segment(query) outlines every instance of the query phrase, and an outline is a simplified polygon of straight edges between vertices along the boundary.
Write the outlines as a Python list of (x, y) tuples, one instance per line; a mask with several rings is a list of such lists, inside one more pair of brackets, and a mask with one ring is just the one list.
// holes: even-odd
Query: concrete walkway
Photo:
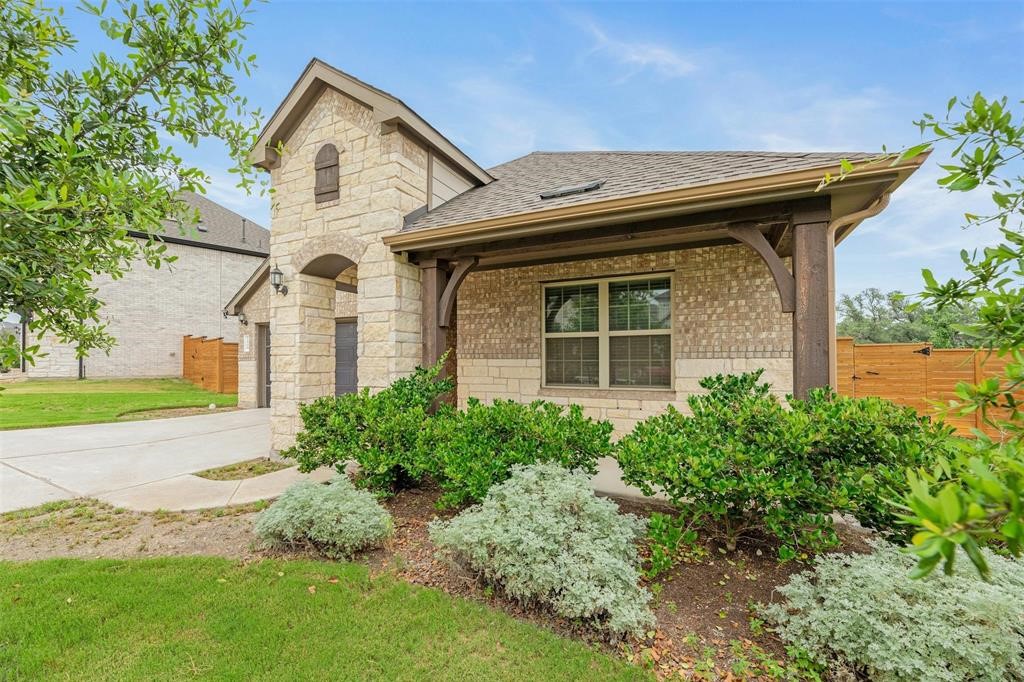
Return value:
[[(138, 511), (198, 509), (250, 502), (275, 497), (295, 481), (307, 478), (324, 481), (334, 474), (329, 468), (303, 476), (295, 467), (240, 481), (214, 481), (191, 475), (195, 472), (267, 455), (270, 447), (269, 409), (258, 409), (145, 421), (6, 431), (0, 431), (0, 512), (35, 506), (51, 501), (91, 496), (114, 505)], [(602, 459), (592, 485), (600, 493), (619, 496), (641, 496), (641, 492), (622, 483), (615, 460)]]
[[(194, 509), (255, 501), (276, 496), (293, 482), (305, 477), (292, 468), (241, 481), (212, 481), (191, 475), (195, 472), (267, 455), (269, 447), (269, 410), (244, 410), (224, 413), (154, 420), (9, 431), (0, 431), (0, 512), (39, 505), (49, 501), (89, 496), (120, 506), (141, 511)], [(317, 479), (325, 479), (331, 472), (317, 472)]]

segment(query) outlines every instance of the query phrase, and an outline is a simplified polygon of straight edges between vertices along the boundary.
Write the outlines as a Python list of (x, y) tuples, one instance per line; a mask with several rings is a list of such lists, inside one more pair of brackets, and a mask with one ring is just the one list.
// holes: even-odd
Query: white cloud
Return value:
[[(896, 99), (883, 88), (877, 87), (843, 90), (826, 83), (807, 83), (791, 85), (777, 79), (748, 72), (716, 74), (714, 78), (699, 85), (700, 93), (697, 98), (707, 110), (704, 115), (720, 121), (723, 132), (741, 148), (774, 151), (877, 151), (886, 140), (879, 133), (890, 119)], [(906, 131), (913, 133), (908, 123)]]
[(934, 254), (954, 254), (965, 248), (969, 250), (991, 245), (999, 241), (1000, 234), (995, 224), (964, 229), (964, 213), (983, 215), (992, 211), (992, 202), (984, 190), (969, 192), (950, 192), (935, 183), (944, 174), (932, 160), (893, 194), (892, 203), (880, 216), (864, 224), (857, 233), (870, 236), (884, 246), (883, 254), (886, 259), (916, 259)]
[(452, 129), (459, 131), (459, 144), (471, 141), (479, 161), (486, 164), (505, 161), (539, 149), (590, 150), (603, 148), (599, 135), (584, 115), (544, 99), (518, 86), (494, 79), (488, 74), (461, 79), (453, 84), (453, 110), (462, 113), (462, 120), (453, 122)]
[(949, 192), (935, 183), (942, 174), (936, 163), (943, 152), (937, 150), (930, 161), (893, 194), (891, 205), (883, 213), (860, 226), (837, 250), (837, 290), (842, 293), (855, 293), (872, 286), (887, 290), (897, 289), (909, 293), (919, 292), (924, 285), (920, 272), (922, 268), (931, 269), (940, 280), (963, 275), (963, 266), (958, 255), (961, 249), (972, 251), (999, 242), (999, 233), (994, 224), (964, 229), (964, 213), (984, 214), (991, 211), (991, 202), (984, 190), (967, 193)]
[(577, 23), (593, 38), (595, 43), (589, 54), (604, 55), (627, 69), (627, 74), (621, 79), (623, 80), (643, 70), (649, 69), (666, 78), (679, 78), (690, 74), (697, 70), (696, 63), (678, 51), (668, 46), (650, 42), (621, 40), (611, 36), (591, 19), (578, 19)]
[(246, 191), (237, 187), (237, 181), (233, 175), (221, 172), (206, 170), (210, 180), (206, 194), (208, 198), (269, 229), (270, 225), (270, 200), (268, 196), (260, 196), (257, 187), (252, 190), (253, 194), (247, 194)]

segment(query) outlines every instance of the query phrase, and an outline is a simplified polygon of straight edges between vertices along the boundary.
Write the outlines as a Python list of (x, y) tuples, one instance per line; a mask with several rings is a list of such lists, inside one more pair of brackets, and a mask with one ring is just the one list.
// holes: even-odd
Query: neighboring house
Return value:
[(251, 157), (254, 164), (269, 171), (275, 195), (269, 262), (228, 302), (227, 313), (245, 315), (239, 368), (241, 405), (271, 407), (274, 450), (289, 446), (299, 425), (299, 403), (359, 387), (378, 389), (451, 348), (459, 402), (470, 396), (579, 403), (590, 415), (611, 419), (619, 432), (670, 404), (681, 405), (704, 375), (764, 368), (776, 391), (803, 394), (811, 387), (835, 384), (833, 248), (863, 220), (878, 213), (923, 159), (869, 165), (818, 192), (824, 173), (838, 173), (841, 159), (864, 159), (866, 155), (843, 153), (701, 152), (537, 152), (485, 170), (398, 99), (314, 59), (268, 123)]
[[(182, 198), (199, 212), (200, 224), (184, 229), (168, 220), (159, 239), (166, 243), (166, 253), (178, 259), (156, 270), (140, 260), (121, 279), (97, 278), (98, 297), (105, 303), (99, 315), (117, 342), (109, 354), (95, 350), (82, 360), (76, 358), (75, 346), (61, 343), (49, 333), (41, 342), (40, 357), (24, 368), (28, 377), (141, 377), (182, 376), (182, 338), (186, 335), (221, 337), (228, 341), (237, 341), (238, 321), (223, 316), (223, 306), (265, 259), (269, 251), (269, 232), (263, 227), (200, 195), (189, 193)], [(144, 235), (132, 233), (135, 238), (142, 239)]]

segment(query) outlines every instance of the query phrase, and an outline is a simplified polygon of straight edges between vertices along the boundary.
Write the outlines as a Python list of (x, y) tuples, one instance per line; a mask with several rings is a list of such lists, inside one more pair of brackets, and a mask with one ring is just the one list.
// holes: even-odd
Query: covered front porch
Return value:
[[(902, 174), (885, 168), (820, 192), (806, 191), (793, 197), (729, 197), (721, 201), (693, 201), (691, 197), (665, 198), (642, 207), (624, 206), (601, 211), (585, 204), (546, 219), (533, 213), (487, 224), (404, 232), (384, 239), (391, 249), (421, 268), (423, 364), (433, 364), (448, 348), (453, 351), (449, 369), (457, 378), (460, 403), (471, 397), (578, 403), (594, 416), (610, 419), (620, 433), (669, 404), (682, 405), (704, 375), (760, 370), (776, 392), (805, 396), (811, 388), (836, 385), (834, 310), (834, 248), (857, 223), (882, 211)], [(625, 304), (649, 310), (638, 323)]]

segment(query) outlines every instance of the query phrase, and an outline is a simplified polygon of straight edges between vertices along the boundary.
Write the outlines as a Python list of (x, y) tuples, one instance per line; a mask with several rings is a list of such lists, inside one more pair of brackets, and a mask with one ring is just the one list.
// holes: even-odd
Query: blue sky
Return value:
[[(256, 8), (248, 34), (250, 48), (258, 55), (259, 70), (242, 90), (268, 117), (314, 55), (399, 97), (485, 167), (536, 150), (615, 149), (703, 150), (707, 149), (875, 151), (915, 143), (920, 138), (912, 123), (923, 111), (942, 112), (949, 97), (981, 92), (1024, 98), (1024, 3), (950, 2), (579, 4), (488, 4), (300, 2), (273, 0)], [(930, 267), (943, 277), (960, 273), (958, 250), (992, 242), (995, 230), (961, 230), (963, 211), (987, 208), (987, 196), (948, 195), (935, 187), (939, 152), (897, 193), (885, 214), (862, 225), (837, 251), (837, 288), (849, 294), (869, 286), (913, 292), (920, 288), (920, 268)], [(269, 226), (268, 202), (237, 192), (226, 172), (227, 157), (207, 144), (186, 154), (212, 176), (211, 197)], [(82, 39), (82, 55), (103, 45), (90, 20), (72, 10), (67, 18)]]

